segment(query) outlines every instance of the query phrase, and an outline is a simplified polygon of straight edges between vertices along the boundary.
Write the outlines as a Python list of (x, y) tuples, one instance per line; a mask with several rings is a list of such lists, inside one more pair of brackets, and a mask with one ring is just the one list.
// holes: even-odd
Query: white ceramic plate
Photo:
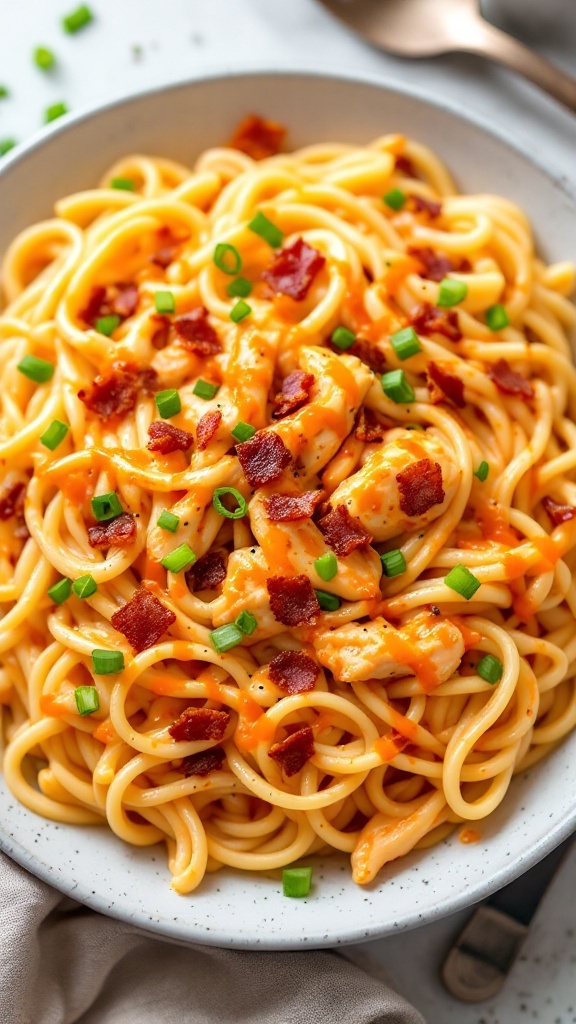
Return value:
[[(455, 837), (436, 847), (387, 866), (374, 885), (362, 890), (351, 883), (347, 858), (338, 856), (316, 861), (313, 891), (307, 900), (284, 899), (278, 879), (225, 870), (206, 878), (199, 892), (183, 898), (171, 892), (163, 847), (141, 850), (128, 847), (106, 830), (58, 825), (39, 818), (17, 805), (2, 783), (0, 795), (0, 846), (10, 856), (65, 893), (102, 912), (182, 940), (254, 949), (299, 948), (355, 942), (409, 928), (455, 911), (490, 894), (542, 858), (576, 826), (576, 732), (548, 760), (514, 782), (501, 808), (481, 825), (482, 841), (465, 847)], [(226, 140), (238, 119), (253, 110), (276, 118), (289, 127), (291, 147), (322, 140), (364, 142), (384, 132), (401, 131), (434, 147), (452, 169), (462, 190), (500, 193), (525, 207), (535, 227), (539, 249), (546, 259), (576, 259), (576, 194), (536, 158), (492, 129), (443, 104), (439, 107), (415, 92), (374, 82), (290, 72), (264, 72), (211, 78), (149, 92), (64, 121), (6, 159), (0, 174), (0, 252), (18, 230), (49, 214), (55, 198), (92, 185), (115, 159), (131, 150), (160, 154), (191, 163), (201, 150)]]

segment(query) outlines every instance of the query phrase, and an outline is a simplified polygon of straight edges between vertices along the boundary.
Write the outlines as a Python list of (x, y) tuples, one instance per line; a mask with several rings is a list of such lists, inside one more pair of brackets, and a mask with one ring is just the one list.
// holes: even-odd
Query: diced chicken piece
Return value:
[(268, 567), (263, 553), (260, 549), (240, 548), (231, 553), (228, 561), (226, 578), (222, 585), (222, 594), (212, 602), (214, 627), (234, 621), (243, 610), (249, 610), (258, 620), (258, 628), (249, 636), (251, 644), (284, 631), (286, 627), (276, 620), (270, 608), (270, 601), (265, 581), (274, 574)]

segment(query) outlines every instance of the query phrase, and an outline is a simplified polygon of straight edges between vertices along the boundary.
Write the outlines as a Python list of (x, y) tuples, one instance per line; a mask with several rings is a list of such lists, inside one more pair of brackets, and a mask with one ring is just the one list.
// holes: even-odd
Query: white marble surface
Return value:
[[(0, 138), (24, 139), (41, 128), (44, 108), (62, 99), (74, 110), (154, 85), (230, 68), (279, 66), (369, 72), (426, 87), (432, 95), (451, 97), (468, 109), (486, 115), (548, 156), (551, 165), (570, 177), (575, 175), (565, 138), (576, 140), (576, 118), (515, 76), (480, 59), (456, 55), (413, 63), (379, 54), (351, 36), (312, 0), (91, 0), (96, 22), (76, 36), (65, 36), (60, 27), (60, 16), (76, 6), (75, 0), (0, 0), (0, 84), (10, 87), (10, 98), (0, 101)], [(572, 852), (537, 914), (528, 940), (502, 994), (495, 1002), (470, 1008), (451, 999), (442, 988), (437, 973), (445, 952), (468, 916), (468, 911), (404, 935), (348, 949), (350, 955), (376, 974), (389, 978), (425, 1015), (429, 1024), (522, 1024), (533, 1019), (547, 1024), (576, 1023), (576, 851)], [(494, 20), (508, 21), (524, 38), (576, 75), (576, 0), (486, 0), (486, 7)], [(46, 74), (34, 67), (31, 54), (35, 45), (48, 45), (57, 54), (58, 66)]]

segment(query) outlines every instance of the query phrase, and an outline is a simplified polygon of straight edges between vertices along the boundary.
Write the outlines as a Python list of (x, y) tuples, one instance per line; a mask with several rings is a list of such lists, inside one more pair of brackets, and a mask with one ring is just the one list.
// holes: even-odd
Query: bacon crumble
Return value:
[(206, 590), (212, 590), (219, 586), (224, 580), (226, 576), (226, 569), (223, 555), (219, 552), (208, 552), (196, 561), (193, 565), (185, 574), (185, 579), (191, 591)]
[(381, 423), (373, 411), (363, 407), (359, 414), (355, 431), (355, 437), (359, 440), (368, 443), (383, 440), (386, 432), (390, 428)]
[(274, 291), (288, 296), (297, 301), (304, 300), (315, 278), (325, 264), (325, 257), (301, 238), (297, 238), (290, 246), (284, 247), (276, 251), (271, 263), (262, 273), (262, 278)]
[(259, 487), (276, 480), (292, 461), (291, 454), (278, 434), (270, 430), (257, 432), (252, 438), (236, 446), (235, 450), (248, 483), (253, 487)]
[(169, 733), (175, 741), (211, 741), (220, 742), (224, 736), (230, 722), (230, 716), (229, 712), (206, 708), (187, 707), (168, 729)]
[(150, 451), (157, 452), (165, 455), (178, 451), (187, 452), (192, 445), (194, 440), (193, 435), (176, 427), (172, 424), (164, 420), (152, 422), (148, 428), (148, 432), (150, 439), (147, 446)]
[(400, 497), (399, 505), (402, 512), (409, 517), (414, 517), (422, 515), (435, 505), (444, 502), (445, 494), (442, 484), (442, 470), (439, 464), (428, 459), (422, 459), (410, 465), (396, 475)]
[(215, 771), (221, 770), (225, 757), (225, 751), (219, 747), (215, 747), (189, 755), (182, 759), (182, 763), (175, 769), (187, 778), (193, 776), (205, 777)]
[(416, 259), (422, 264), (423, 268), (420, 276), (432, 281), (439, 282), (449, 273), (455, 269), (451, 259), (444, 254), (435, 251), (429, 247), (408, 247), (408, 254)]
[(368, 545), (371, 541), (371, 536), (359, 520), (351, 516), (348, 509), (345, 505), (339, 505), (318, 521), (318, 527), (323, 534), (327, 545), (340, 557), (349, 555), (353, 550)]
[(279, 765), (287, 777), (291, 777), (301, 771), (305, 764), (314, 754), (314, 736), (312, 728), (308, 725), (304, 725), (296, 731), (287, 736), (282, 742), (273, 744), (269, 751), (269, 757)]
[(203, 357), (214, 355), (222, 352), (222, 345), (215, 330), (208, 321), (208, 311), (205, 307), (200, 306), (186, 314), (175, 318), (173, 325), (180, 345), (190, 352)]
[(309, 394), (315, 380), (314, 375), (300, 370), (295, 370), (288, 375), (282, 383), (281, 391), (275, 396), (274, 403), (276, 407), (273, 412), (273, 417), (277, 419), (297, 410), (309, 401)]
[(130, 513), (124, 512), (114, 519), (106, 522), (99, 522), (87, 527), (88, 539), (91, 547), (103, 550), (113, 546), (118, 547), (128, 547), (136, 537), (136, 524), (135, 517)]
[(355, 356), (363, 362), (374, 372), (378, 374), (384, 373), (387, 365), (385, 355), (378, 346), (378, 345), (362, 337), (358, 337), (348, 351), (350, 354)]
[(316, 507), (322, 498), (322, 491), (308, 491), (303, 493), (289, 494), (274, 493), (264, 500), (264, 504), (268, 518), (272, 521), (281, 522), (291, 522), (306, 519), (311, 517)]
[(396, 170), (405, 175), (417, 179), (419, 176), (411, 159), (405, 155), (398, 155), (395, 159), (395, 166)]
[(112, 365), (112, 372), (106, 376), (97, 375), (92, 383), (78, 392), (78, 396), (83, 403), (103, 421), (114, 415), (122, 415), (133, 410), (136, 404), (138, 390), (141, 389), (150, 394), (157, 388), (157, 375), (153, 369), (149, 368), (140, 369), (132, 364), (117, 362)]
[(321, 610), (315, 593), (308, 577), (303, 575), (292, 577), (275, 576), (268, 578), (266, 582), (272, 613), (277, 620), (286, 626), (293, 627), (312, 622)]
[(442, 214), (442, 204), (436, 200), (432, 200), (413, 193), (409, 197), (413, 205), (416, 212), (422, 212), (428, 214), (433, 220)]
[(124, 635), (130, 644), (136, 651), (140, 652), (154, 646), (176, 619), (176, 615), (172, 610), (167, 608), (152, 594), (146, 588), (142, 587), (135, 592), (131, 600), (112, 614), (111, 623), (114, 628)]
[(138, 304), (139, 294), (137, 285), (130, 283), (120, 283), (106, 287), (98, 286), (93, 288), (86, 307), (78, 316), (89, 326), (93, 327), (98, 319), (113, 314), (117, 315), (124, 319), (130, 317), (136, 310)]
[(534, 390), (530, 382), (521, 374), (513, 370), (509, 363), (504, 359), (500, 359), (489, 367), (488, 375), (493, 382), (500, 391), (505, 394), (520, 398), (525, 401), (532, 399), (534, 396)]
[(427, 368), (429, 376), (435, 385), (440, 389), (444, 396), (451, 400), (458, 408), (463, 408), (466, 404), (464, 396), (464, 383), (457, 375), (453, 374), (446, 370), (442, 364), (434, 362), (430, 362)]
[(22, 507), (25, 495), (26, 485), (20, 481), (13, 485), (4, 495), (0, 500), (0, 520), (6, 521), (16, 515), (20, 508)]
[(206, 413), (202, 416), (197, 425), (196, 436), (197, 447), (199, 451), (204, 451), (216, 433), (220, 425), (222, 418), (222, 414), (220, 410), (216, 410)]
[(576, 518), (576, 508), (570, 505), (559, 503), (547, 495), (542, 501), (543, 506), (550, 520), (555, 527)]
[(249, 114), (237, 126), (229, 143), (230, 147), (245, 153), (253, 159), (258, 161), (275, 155), (280, 152), (286, 132), (285, 128), (278, 122), (266, 119), (254, 114)]
[(291, 695), (308, 692), (314, 689), (319, 673), (319, 667), (310, 657), (301, 651), (291, 650), (286, 650), (275, 656), (270, 662), (268, 668), (269, 679), (286, 694)]
[(427, 303), (422, 303), (410, 318), (410, 323), (415, 329), (417, 333), (427, 336), (438, 332), (449, 340), (456, 342), (463, 337), (459, 326), (458, 315), (455, 309), (446, 309), (435, 307)]

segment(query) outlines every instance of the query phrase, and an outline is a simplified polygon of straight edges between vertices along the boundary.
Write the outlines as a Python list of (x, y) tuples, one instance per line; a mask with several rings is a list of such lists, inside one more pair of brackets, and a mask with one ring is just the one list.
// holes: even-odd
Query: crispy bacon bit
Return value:
[(157, 452), (165, 455), (178, 451), (187, 452), (192, 445), (194, 440), (193, 435), (176, 427), (172, 424), (164, 420), (152, 422), (148, 429), (150, 440), (147, 446), (150, 451)]
[(371, 536), (359, 520), (351, 516), (345, 505), (339, 505), (318, 521), (319, 528), (323, 534), (327, 545), (339, 556), (347, 556), (355, 549), (365, 546), (371, 542)]
[(321, 610), (309, 578), (303, 575), (292, 577), (275, 576), (267, 579), (267, 588), (270, 600), (270, 607), (275, 618), (286, 626), (293, 627), (312, 622)]
[(410, 158), (405, 155), (397, 155), (395, 161), (395, 167), (400, 173), (413, 178), (418, 178), (419, 176)]
[(559, 503), (547, 495), (543, 499), (542, 504), (553, 525), (557, 526), (576, 518), (576, 508), (569, 505)]
[(91, 547), (104, 550), (112, 546), (119, 547), (125, 547), (131, 544), (136, 536), (136, 524), (134, 516), (130, 513), (124, 512), (111, 521), (101, 522), (88, 526), (87, 530), (89, 543)]
[(292, 460), (291, 454), (278, 434), (273, 431), (268, 430), (258, 432), (250, 439), (236, 446), (236, 452), (246, 479), (252, 487), (258, 487), (276, 480)]
[(111, 623), (114, 628), (123, 634), (134, 649), (139, 652), (154, 646), (176, 619), (175, 613), (166, 607), (149, 591), (142, 587), (136, 591), (131, 600), (112, 614)]
[(271, 263), (262, 273), (262, 278), (275, 292), (279, 292), (290, 297), (295, 300), (300, 301), (305, 298), (314, 279), (325, 264), (325, 257), (301, 238), (297, 238), (291, 246), (282, 248), (275, 253)]
[(310, 657), (300, 651), (286, 650), (275, 656), (271, 661), (268, 668), (269, 679), (285, 693), (291, 695), (308, 692), (314, 689), (319, 672), (319, 667)]
[(191, 591), (206, 590), (214, 589), (222, 583), (226, 576), (226, 571), (224, 559), (221, 553), (217, 552), (208, 552), (196, 561), (192, 567), (185, 574), (186, 581)]
[(531, 327), (527, 325), (523, 325), (523, 329), (526, 341), (530, 344), (536, 344), (541, 342), (541, 338)]
[(123, 318), (127, 318), (134, 314), (137, 307), (139, 295), (137, 286), (133, 284), (117, 285), (118, 290), (116, 294), (112, 299), (110, 304), (113, 313)]
[(219, 354), (222, 350), (221, 343), (215, 330), (208, 321), (208, 312), (205, 307), (200, 306), (186, 314), (175, 318), (173, 323), (180, 345), (188, 351), (204, 357)]
[(435, 307), (427, 303), (423, 303), (417, 309), (410, 319), (411, 324), (419, 334), (428, 335), (438, 333), (455, 342), (460, 340), (462, 336), (456, 310), (452, 309), (443, 309)]
[(197, 425), (196, 438), (197, 447), (199, 451), (204, 451), (216, 433), (220, 425), (222, 418), (222, 414), (220, 410), (215, 410), (204, 414), (199, 421)]
[(375, 373), (382, 374), (386, 368), (386, 359), (384, 354), (377, 345), (366, 339), (359, 337), (350, 348), (349, 354), (354, 355), (369, 366)]
[(221, 770), (225, 757), (225, 753), (223, 749), (219, 747), (215, 747), (189, 755), (184, 757), (181, 764), (176, 770), (188, 778), (193, 775), (198, 776), (205, 777), (217, 770)]
[(448, 398), (459, 408), (463, 408), (466, 404), (464, 396), (464, 383), (458, 376), (447, 371), (441, 363), (431, 362), (428, 365), (428, 374), (434, 383), (443, 393)]
[(89, 325), (92, 326), (96, 319), (103, 315), (101, 310), (106, 297), (106, 289), (100, 285), (92, 289), (87, 305), (79, 314), (79, 318)]
[(444, 254), (435, 251), (429, 247), (409, 247), (408, 254), (418, 260), (423, 266), (423, 270), (420, 276), (433, 281), (440, 282), (447, 274), (455, 269), (454, 265), (451, 259)]
[(187, 707), (176, 721), (167, 730), (175, 741), (205, 741), (212, 740), (219, 743), (222, 739), (230, 722), (230, 713), (223, 711), (207, 708)]
[(138, 388), (142, 389), (149, 393), (154, 390), (157, 384), (157, 376), (154, 370), (148, 368), (140, 370), (135, 365), (117, 362), (113, 364), (111, 374), (105, 377), (98, 375), (88, 387), (79, 391), (78, 396), (84, 404), (102, 420), (106, 420), (113, 415), (122, 415), (133, 410), (136, 404)]
[(79, 315), (82, 320), (93, 327), (97, 319), (114, 313), (124, 319), (132, 315), (137, 307), (139, 296), (137, 285), (130, 283), (120, 283), (106, 287), (96, 286), (92, 291), (86, 307)]
[(169, 344), (170, 328), (170, 319), (166, 316), (159, 314), (153, 314), (150, 319), (156, 325), (150, 339), (153, 347), (157, 350), (162, 350)]
[(428, 459), (422, 459), (410, 465), (396, 475), (400, 496), (400, 509), (406, 516), (413, 517), (422, 515), (435, 505), (444, 502), (445, 494), (442, 484), (442, 470), (440, 465)]
[(308, 725), (304, 725), (296, 731), (287, 736), (282, 742), (273, 744), (269, 751), (269, 757), (279, 764), (286, 776), (290, 777), (301, 771), (305, 764), (314, 755), (314, 736), (312, 728)]
[(496, 363), (491, 365), (489, 369), (489, 376), (499, 390), (506, 394), (518, 397), (526, 401), (534, 398), (534, 391), (532, 386), (528, 380), (522, 375), (514, 370), (505, 359), (500, 359)]
[(433, 219), (439, 216), (442, 212), (442, 205), (439, 201), (432, 200), (416, 194), (411, 194), (410, 198), (416, 212), (422, 212), (428, 214)]
[(366, 408), (362, 408), (359, 415), (355, 432), (355, 436), (357, 439), (367, 443), (383, 440), (387, 427), (379, 421), (375, 413), (371, 410)]
[(0, 520), (7, 520), (16, 514), (22, 506), (24, 501), (26, 485), (22, 482), (17, 482), (8, 490), (0, 500)]
[(280, 494), (276, 493), (265, 499), (264, 503), (267, 515), (271, 521), (288, 522), (310, 518), (322, 497), (322, 491), (309, 491), (304, 493), (286, 494)]
[(275, 155), (280, 152), (286, 131), (280, 123), (272, 120), (264, 119), (258, 115), (250, 114), (243, 119), (237, 126), (230, 141), (230, 146), (245, 153), (255, 160), (261, 160)]
[(273, 413), (274, 418), (282, 417), (297, 410), (309, 401), (309, 393), (314, 383), (314, 375), (300, 370), (295, 370), (284, 379), (281, 390), (275, 397), (274, 402), (276, 407)]

